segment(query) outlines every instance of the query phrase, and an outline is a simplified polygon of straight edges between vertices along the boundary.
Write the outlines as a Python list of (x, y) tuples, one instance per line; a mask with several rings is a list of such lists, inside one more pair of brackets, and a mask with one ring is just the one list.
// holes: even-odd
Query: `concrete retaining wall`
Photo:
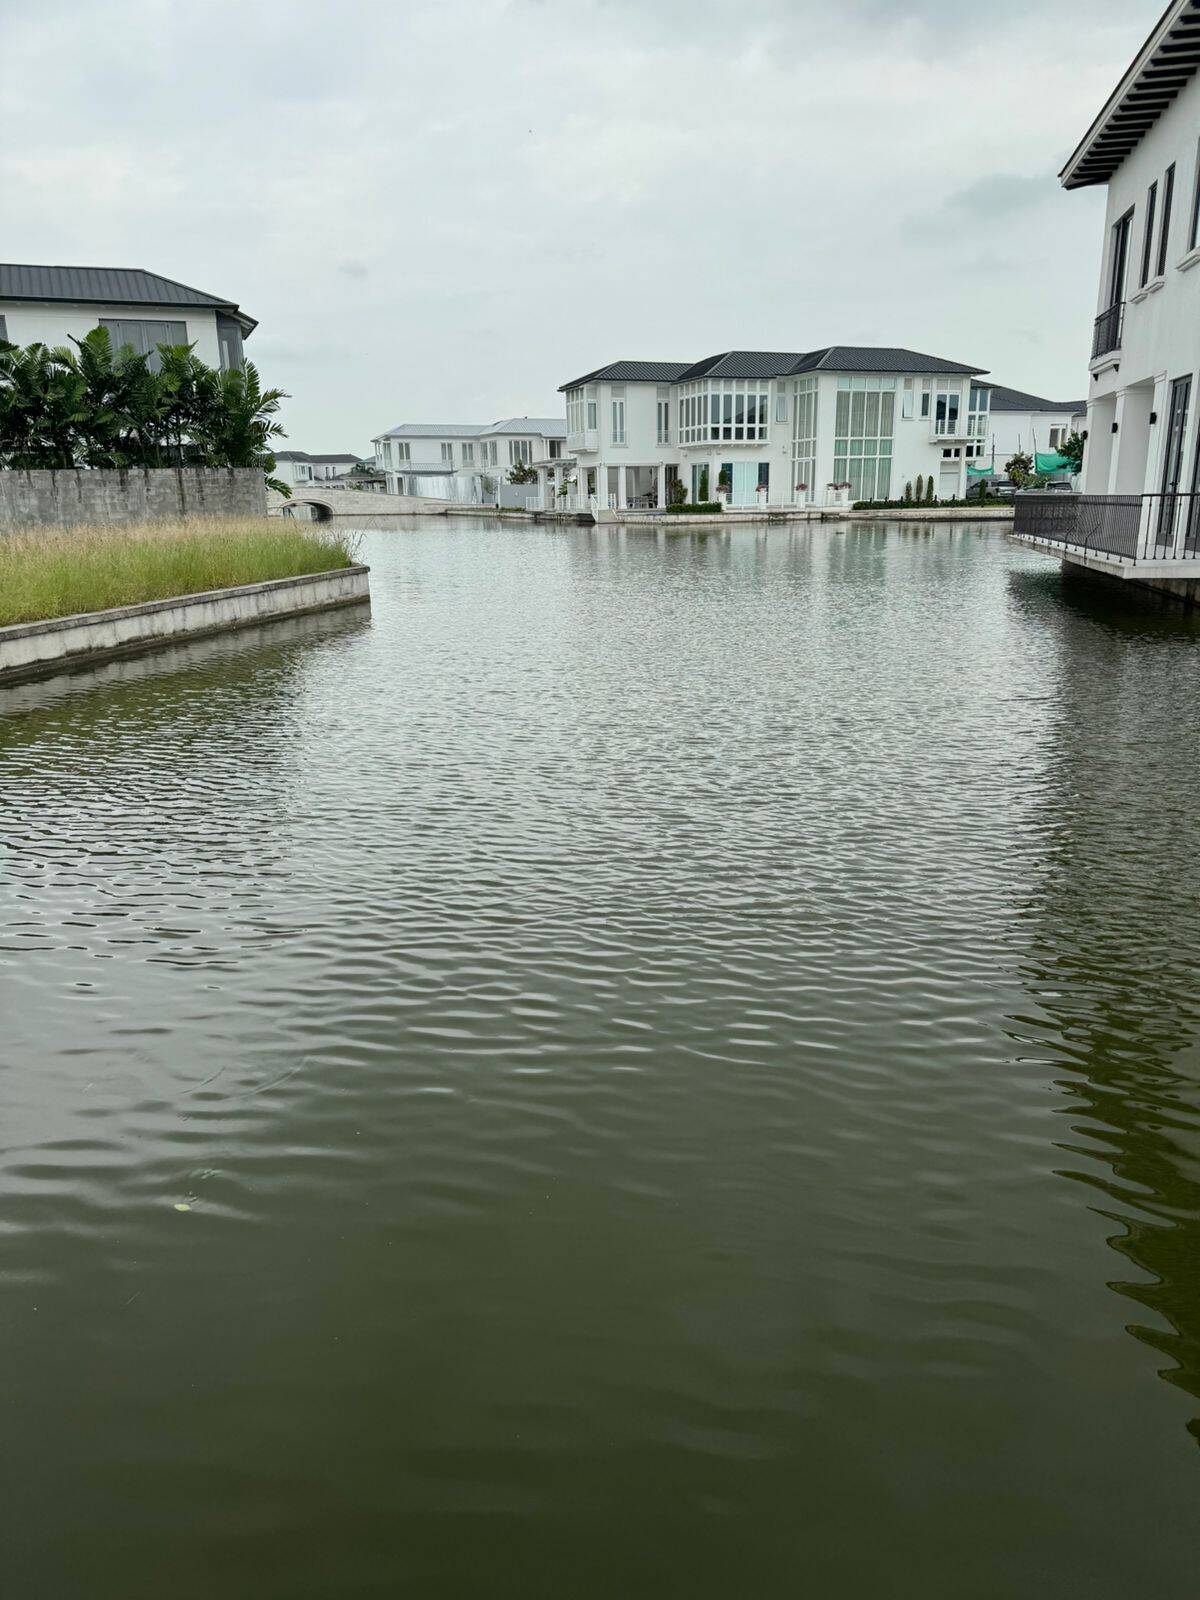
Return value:
[(0, 470), (0, 528), (49, 524), (66, 525), (81, 523), (115, 524), (154, 520), (173, 520), (181, 517), (240, 516), (261, 517), (267, 513), (265, 477), (258, 469), (184, 468), (119, 470), (115, 469), (55, 471), (41, 470)]
[(0, 685), (67, 671), (82, 670), (112, 658), (264, 622), (272, 618), (301, 615), (369, 601), (368, 567), (358, 565), (331, 571), (144, 603), (132, 606), (0, 628)]

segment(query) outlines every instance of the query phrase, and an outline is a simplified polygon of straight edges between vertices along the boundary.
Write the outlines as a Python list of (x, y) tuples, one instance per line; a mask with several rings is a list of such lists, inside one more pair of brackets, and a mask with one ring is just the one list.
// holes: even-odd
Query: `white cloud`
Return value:
[(405, 418), (545, 414), (565, 378), (618, 355), (688, 359), (729, 346), (805, 349), (830, 341), (900, 343), (988, 366), (1009, 384), (1068, 395), (1082, 387), (1099, 239), (1099, 195), (1064, 195), (1053, 177), (1154, 20), (1106, 0), (1062, 0), (1048, 42), (1044, 8), (1023, 0), (1000, 0), (972, 26), (946, 26), (943, 5), (761, 0), (741, 15), (724, 0), (410, 0), (405, 4), (209, 0), (202, 8), (155, 0), (0, 0), (5, 46), (0, 119), (29, 133), (0, 153), (0, 209), (11, 259), (142, 265), (236, 298), (261, 322), (248, 348), (269, 380), (293, 392), (284, 417), (296, 446), (363, 449), (372, 432)]

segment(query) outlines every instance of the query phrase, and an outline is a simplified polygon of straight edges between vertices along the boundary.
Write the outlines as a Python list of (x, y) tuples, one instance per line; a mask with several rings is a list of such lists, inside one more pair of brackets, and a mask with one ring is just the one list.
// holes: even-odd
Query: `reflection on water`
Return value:
[(435, 519), (365, 538), (374, 606), (9, 692), (0, 699), (0, 1007), (0, 1356), (6, 1376), (6, 1564), (22, 1593), (101, 1596), (754, 1594), (1191, 1597), (1196, 1569), (1198, 1129), (1195, 628), (1179, 614), (1126, 609), (985, 526), (655, 530), (511, 526)]

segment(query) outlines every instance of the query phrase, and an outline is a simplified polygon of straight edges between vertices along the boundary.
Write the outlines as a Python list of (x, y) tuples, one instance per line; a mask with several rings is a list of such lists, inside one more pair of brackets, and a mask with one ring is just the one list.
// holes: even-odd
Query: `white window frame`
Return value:
[(446, 463), (453, 464), (453, 442), (442, 442), (440, 447), (441, 455), (441, 460)]
[(626, 403), (624, 387), (619, 389), (615, 388), (610, 389), (611, 411), (611, 441), (614, 446), (626, 446)]

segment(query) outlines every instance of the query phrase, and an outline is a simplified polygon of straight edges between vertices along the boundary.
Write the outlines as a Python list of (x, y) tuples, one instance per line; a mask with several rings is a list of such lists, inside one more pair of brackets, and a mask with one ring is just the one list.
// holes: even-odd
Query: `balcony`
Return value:
[(598, 448), (598, 432), (596, 428), (577, 431), (569, 431), (566, 438), (566, 447), (568, 454), (574, 455), (580, 452), (596, 452)]
[(1017, 539), (1097, 567), (1121, 570), (1124, 576), (1200, 576), (1200, 493), (1125, 495), (1081, 495), (1021, 493), (1016, 497), (1013, 533)]
[(1119, 302), (1110, 307), (1095, 320), (1093, 346), (1091, 359), (1093, 362), (1120, 350), (1123, 319), (1123, 302)]

